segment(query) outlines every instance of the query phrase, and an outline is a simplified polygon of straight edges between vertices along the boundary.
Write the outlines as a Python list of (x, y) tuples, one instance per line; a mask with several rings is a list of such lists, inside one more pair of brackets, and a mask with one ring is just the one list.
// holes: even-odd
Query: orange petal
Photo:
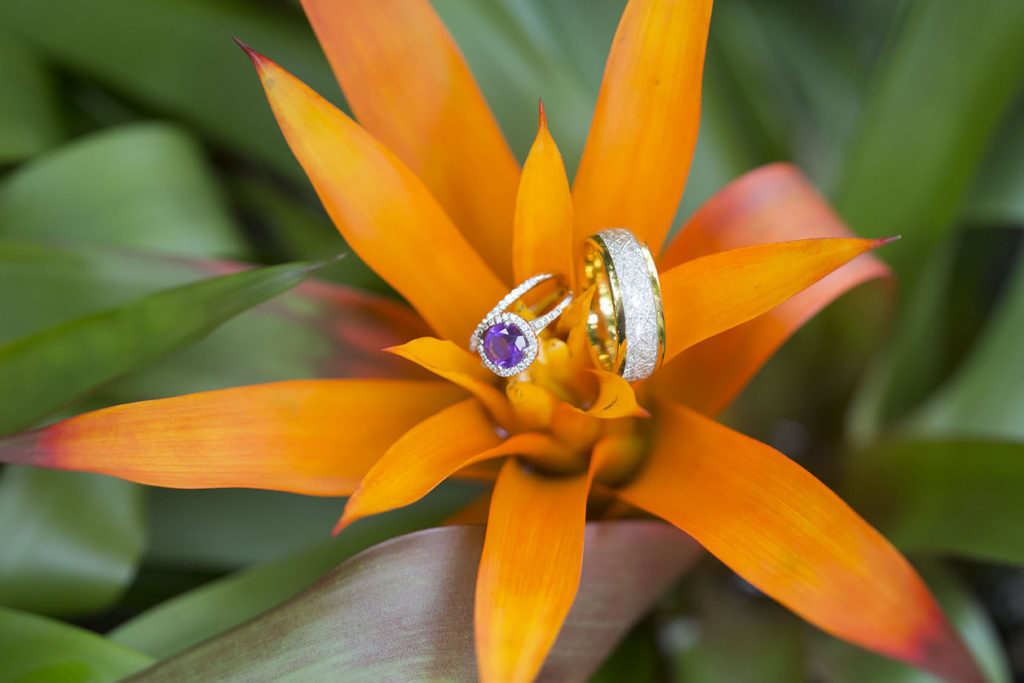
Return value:
[(460, 347), (450, 341), (425, 337), (410, 341), (402, 345), (386, 349), (391, 353), (398, 355), (462, 387), (471, 393), (486, 406), (492, 417), (506, 429), (511, 429), (516, 420), (511, 405), (503, 393), (493, 384), (496, 376), (483, 366), (479, 356)]
[(622, 17), (612, 45), (587, 142), (574, 183), (575, 244), (602, 228), (619, 227), (630, 229), (657, 254), (673, 220), (687, 177), (699, 124), (702, 70), (712, 3), (708, 0), (630, 0)]
[(538, 132), (521, 174), (516, 201), (513, 234), (513, 255), (515, 282), (521, 282), (538, 273), (551, 273), (564, 275), (568, 284), (574, 272), (573, 255), (572, 201), (562, 158), (557, 147), (548, 130), (544, 110), (541, 103)]
[(592, 404), (584, 411), (587, 415), (604, 419), (617, 419), (625, 417), (649, 417), (649, 412), (639, 404), (633, 387), (623, 378), (613, 373), (598, 369), (591, 372), (598, 380), (598, 393)]
[(449, 383), (394, 380), (303, 380), (249, 386), (121, 405), (77, 416), (47, 427), (0, 440), (0, 461), (108, 474), (145, 484), (178, 488), (244, 487), (279, 490), (312, 495), (348, 495), (377, 458), (410, 427), (465, 394)]
[(348, 100), (360, 123), (420, 177), (459, 228), (498, 274), (507, 280), (511, 277), (512, 218), (519, 168), (457, 47), (427, 0), (374, 0), (370, 2), (338, 2), (334, 0), (303, 0), (302, 4)]
[(680, 405), (659, 404), (654, 451), (637, 478), (617, 491), (621, 499), (661, 517), (685, 531), (746, 580), (810, 622), (836, 636), (955, 680), (981, 680), (969, 655), (924, 584), (907, 560), (884, 538), (816, 478), (778, 451), (729, 429)]
[(413, 173), (356, 123), (272, 61), (246, 48), (256, 67), (281, 130), (337, 228), (362, 259), (406, 298), (440, 335), (455, 339), (467, 339), (481, 317), (505, 294), (505, 286), (450, 221), (442, 208)]
[(666, 331), (666, 362), (696, 343), (742, 324), (764, 313), (793, 296), (860, 254), (890, 241), (861, 239), (811, 239), (749, 246), (713, 254), (685, 262), (660, 275)]
[[(660, 394), (680, 401), (706, 414), (716, 414), (724, 408), (784, 341), (826, 305), (860, 283), (890, 274), (888, 268), (871, 254), (862, 254), (778, 306), (750, 321), (687, 349), (664, 367), (652, 379), (652, 387)], [(721, 251), (763, 243), (810, 238), (844, 238), (853, 236), (846, 226), (798, 169), (790, 164), (779, 163), (765, 166), (745, 174), (715, 195), (696, 212), (665, 252), (660, 265), (666, 269), (692, 259)]]
[(569, 611), (578, 589), (583, 556), (586, 504), (590, 476), (550, 477), (532, 473), (511, 457), (503, 467), (494, 489), (477, 583), (474, 611), (478, 666), (481, 681), (533, 681), (540, 669)]
[(419, 423), (394, 443), (370, 469), (348, 501), (335, 531), (339, 531), (356, 519), (411, 504), (424, 496), (444, 480), (462, 468), (484, 460), (510, 454), (543, 454), (548, 451), (562, 450), (549, 435), (533, 433), (518, 434), (504, 440), (499, 436), (491, 419), (475, 399), (468, 399), (449, 407)]

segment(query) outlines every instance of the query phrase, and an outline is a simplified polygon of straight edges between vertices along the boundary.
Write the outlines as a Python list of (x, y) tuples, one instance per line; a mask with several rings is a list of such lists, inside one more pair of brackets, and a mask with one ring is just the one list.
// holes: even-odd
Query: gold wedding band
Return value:
[(617, 228), (603, 230), (589, 237), (581, 247), (579, 266), (579, 292), (594, 287), (594, 293), (586, 323), (593, 359), (599, 367), (615, 372), (632, 383), (650, 376), (663, 362), (665, 347), (665, 328), (658, 274), (649, 249), (628, 230)]

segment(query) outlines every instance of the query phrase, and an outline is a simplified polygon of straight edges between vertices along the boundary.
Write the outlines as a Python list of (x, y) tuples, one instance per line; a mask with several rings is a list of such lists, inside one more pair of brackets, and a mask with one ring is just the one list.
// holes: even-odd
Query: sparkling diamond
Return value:
[(490, 326), (484, 333), (482, 346), (483, 352), (489, 361), (499, 368), (507, 370), (516, 366), (525, 358), (528, 341), (525, 333), (517, 325), (502, 322)]

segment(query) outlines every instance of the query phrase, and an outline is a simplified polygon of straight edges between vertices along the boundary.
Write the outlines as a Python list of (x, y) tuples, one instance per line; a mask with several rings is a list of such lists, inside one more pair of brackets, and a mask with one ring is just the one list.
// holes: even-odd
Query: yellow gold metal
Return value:
[[(635, 376), (626, 377), (630, 382), (645, 377), (663, 362), (665, 349), (665, 328), (657, 270), (647, 245), (640, 243), (632, 236), (619, 229), (612, 229), (593, 234), (581, 245), (577, 281), (581, 292), (593, 287), (594, 293), (586, 320), (586, 329), (594, 361), (597, 366), (624, 376), (633, 372)], [(633, 340), (638, 345), (631, 362), (633, 370), (626, 367), (630, 341), (627, 337), (627, 316), (640, 314), (640, 309), (648, 310), (644, 345), (649, 351), (644, 355), (651, 359), (643, 370), (636, 370), (636, 358), (641, 349), (640, 340)], [(624, 259), (626, 263), (634, 264), (629, 275), (616, 272), (615, 257), (623, 259), (624, 243), (631, 259)], [(646, 267), (651, 293), (638, 294), (647, 287), (637, 285), (637, 277), (644, 278), (631, 271)], [(629, 294), (623, 293), (623, 276), (631, 285)], [(630, 329), (637, 329), (635, 321)]]

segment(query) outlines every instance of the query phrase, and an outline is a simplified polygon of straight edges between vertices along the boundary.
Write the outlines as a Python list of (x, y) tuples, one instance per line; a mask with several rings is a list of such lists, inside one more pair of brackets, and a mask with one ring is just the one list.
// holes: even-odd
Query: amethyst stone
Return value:
[(514, 324), (502, 323), (497, 323), (488, 328), (484, 334), (482, 346), (483, 352), (487, 359), (497, 367), (503, 370), (507, 370), (516, 366), (524, 360), (528, 345), (528, 341), (523, 331)]

